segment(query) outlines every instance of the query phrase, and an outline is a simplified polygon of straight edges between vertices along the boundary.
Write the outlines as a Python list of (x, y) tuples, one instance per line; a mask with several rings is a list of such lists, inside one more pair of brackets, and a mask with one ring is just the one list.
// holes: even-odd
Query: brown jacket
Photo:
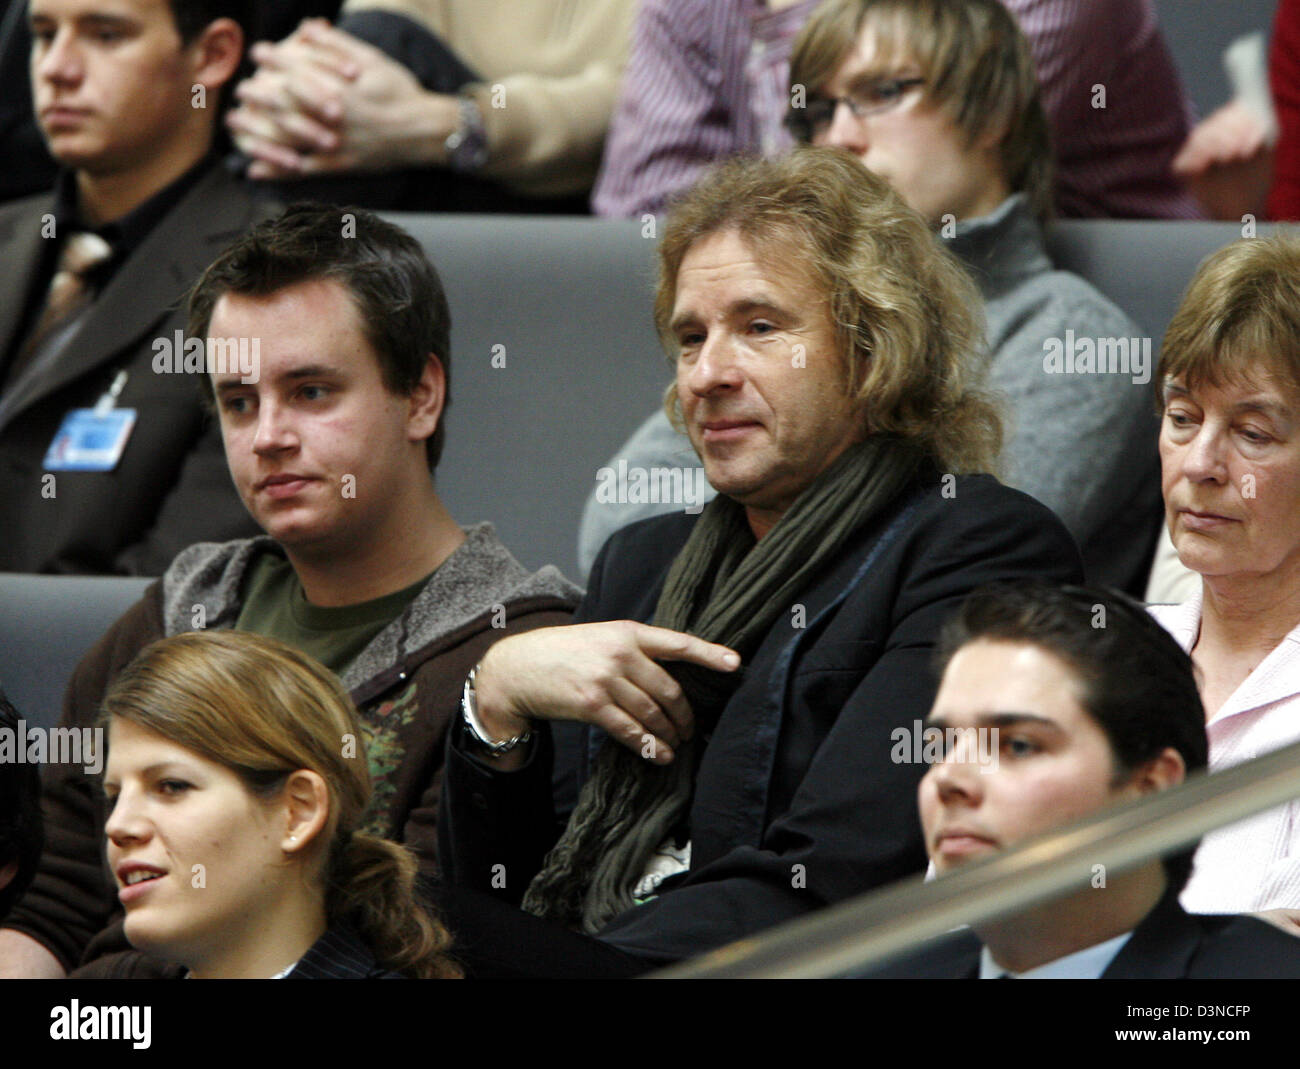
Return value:
[[(342, 675), (365, 725), (374, 793), (364, 830), (405, 842), (419, 855), (424, 872), (436, 873), (436, 832), (446, 729), (458, 716), (463, 680), (493, 642), (505, 635), (568, 622), (580, 591), (551, 566), (529, 574), (497, 539), (489, 523), (467, 529), (467, 541), (442, 565), (407, 609), (375, 638)], [(36, 878), (4, 924), (42, 942), (68, 970), (108, 952), (124, 949), (114, 881), (104, 862), (105, 806), (98, 781), (79, 766), (48, 765), (44, 776), (46, 841)], [(238, 617), (240, 588), (249, 563), (260, 553), (278, 551), (273, 540), (265, 537), (221, 544), (201, 543), (181, 553), (163, 577), (96, 644), (77, 667), (65, 696), (63, 726), (94, 726), (103, 695), (114, 678), (148, 642), (197, 627), (230, 628)]]

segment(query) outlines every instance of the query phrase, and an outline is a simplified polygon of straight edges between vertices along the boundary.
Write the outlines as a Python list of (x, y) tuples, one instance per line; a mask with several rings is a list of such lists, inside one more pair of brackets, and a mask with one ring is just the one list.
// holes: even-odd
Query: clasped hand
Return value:
[(425, 91), (411, 72), (374, 47), (320, 20), (306, 20), (291, 36), (276, 44), (261, 41), (250, 50), (258, 70), (235, 88), (238, 103), (225, 120), (238, 146), (252, 161), (248, 175), (255, 179), (278, 179), (346, 170), (380, 170), (401, 166), (439, 163), (445, 154), (443, 143), (455, 127), (458, 112), (455, 98)]

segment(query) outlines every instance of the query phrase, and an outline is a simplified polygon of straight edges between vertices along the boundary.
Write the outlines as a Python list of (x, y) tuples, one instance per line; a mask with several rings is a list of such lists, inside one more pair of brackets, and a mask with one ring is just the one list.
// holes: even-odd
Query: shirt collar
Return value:
[[(1207, 727), (1211, 728), (1230, 717), (1291, 698), (1300, 692), (1300, 685), (1296, 682), (1295, 661), (1300, 643), (1300, 624), (1296, 625), (1259, 664), (1209, 719)], [(1197, 584), (1192, 596), (1182, 604), (1149, 606), (1148, 610), (1189, 655), (1199, 636), (1203, 606), (1203, 585)]]
[(120, 262), (132, 253), (171, 209), (185, 196), (216, 161), (216, 156), (209, 154), (201, 159), (182, 175), (120, 219), (98, 227), (88, 225), (81, 214), (75, 171), (62, 168), (56, 179), (54, 195), (54, 213), (57, 235), (83, 231), (90, 231), (102, 237), (113, 248), (113, 261)]
[(1196, 583), (1190, 599), (1179, 604), (1157, 605), (1148, 606), (1148, 611), (1174, 638), (1185, 652), (1190, 652), (1199, 634), (1203, 600), (1203, 585)]
[(1005, 977), (1021, 979), (1100, 979), (1132, 935), (1130, 931), (1101, 943), (1083, 949), (1021, 973), (1013, 973), (996, 964), (987, 946), (981, 946), (979, 979), (989, 979)]

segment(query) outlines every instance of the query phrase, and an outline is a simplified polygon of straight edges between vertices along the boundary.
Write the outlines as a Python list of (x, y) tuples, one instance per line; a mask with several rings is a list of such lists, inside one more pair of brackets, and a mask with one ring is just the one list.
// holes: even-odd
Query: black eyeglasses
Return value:
[(897, 105), (910, 90), (925, 84), (925, 79), (920, 77), (891, 77), (860, 83), (842, 97), (813, 97), (802, 107), (791, 107), (785, 119), (786, 126), (797, 140), (808, 142), (830, 126), (840, 103), (845, 104), (855, 118), (862, 119), (888, 110)]

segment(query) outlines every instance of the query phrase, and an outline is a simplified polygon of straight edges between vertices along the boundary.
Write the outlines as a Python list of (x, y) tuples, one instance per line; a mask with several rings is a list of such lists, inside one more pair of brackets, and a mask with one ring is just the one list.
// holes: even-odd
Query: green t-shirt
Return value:
[(303, 651), (340, 675), (372, 640), (412, 602), (428, 581), (429, 576), (404, 589), (366, 602), (343, 607), (325, 608), (308, 603), (299, 579), (288, 561), (275, 552), (264, 552), (251, 563), (243, 583), (243, 604), (236, 623), (236, 629), (271, 636)]

